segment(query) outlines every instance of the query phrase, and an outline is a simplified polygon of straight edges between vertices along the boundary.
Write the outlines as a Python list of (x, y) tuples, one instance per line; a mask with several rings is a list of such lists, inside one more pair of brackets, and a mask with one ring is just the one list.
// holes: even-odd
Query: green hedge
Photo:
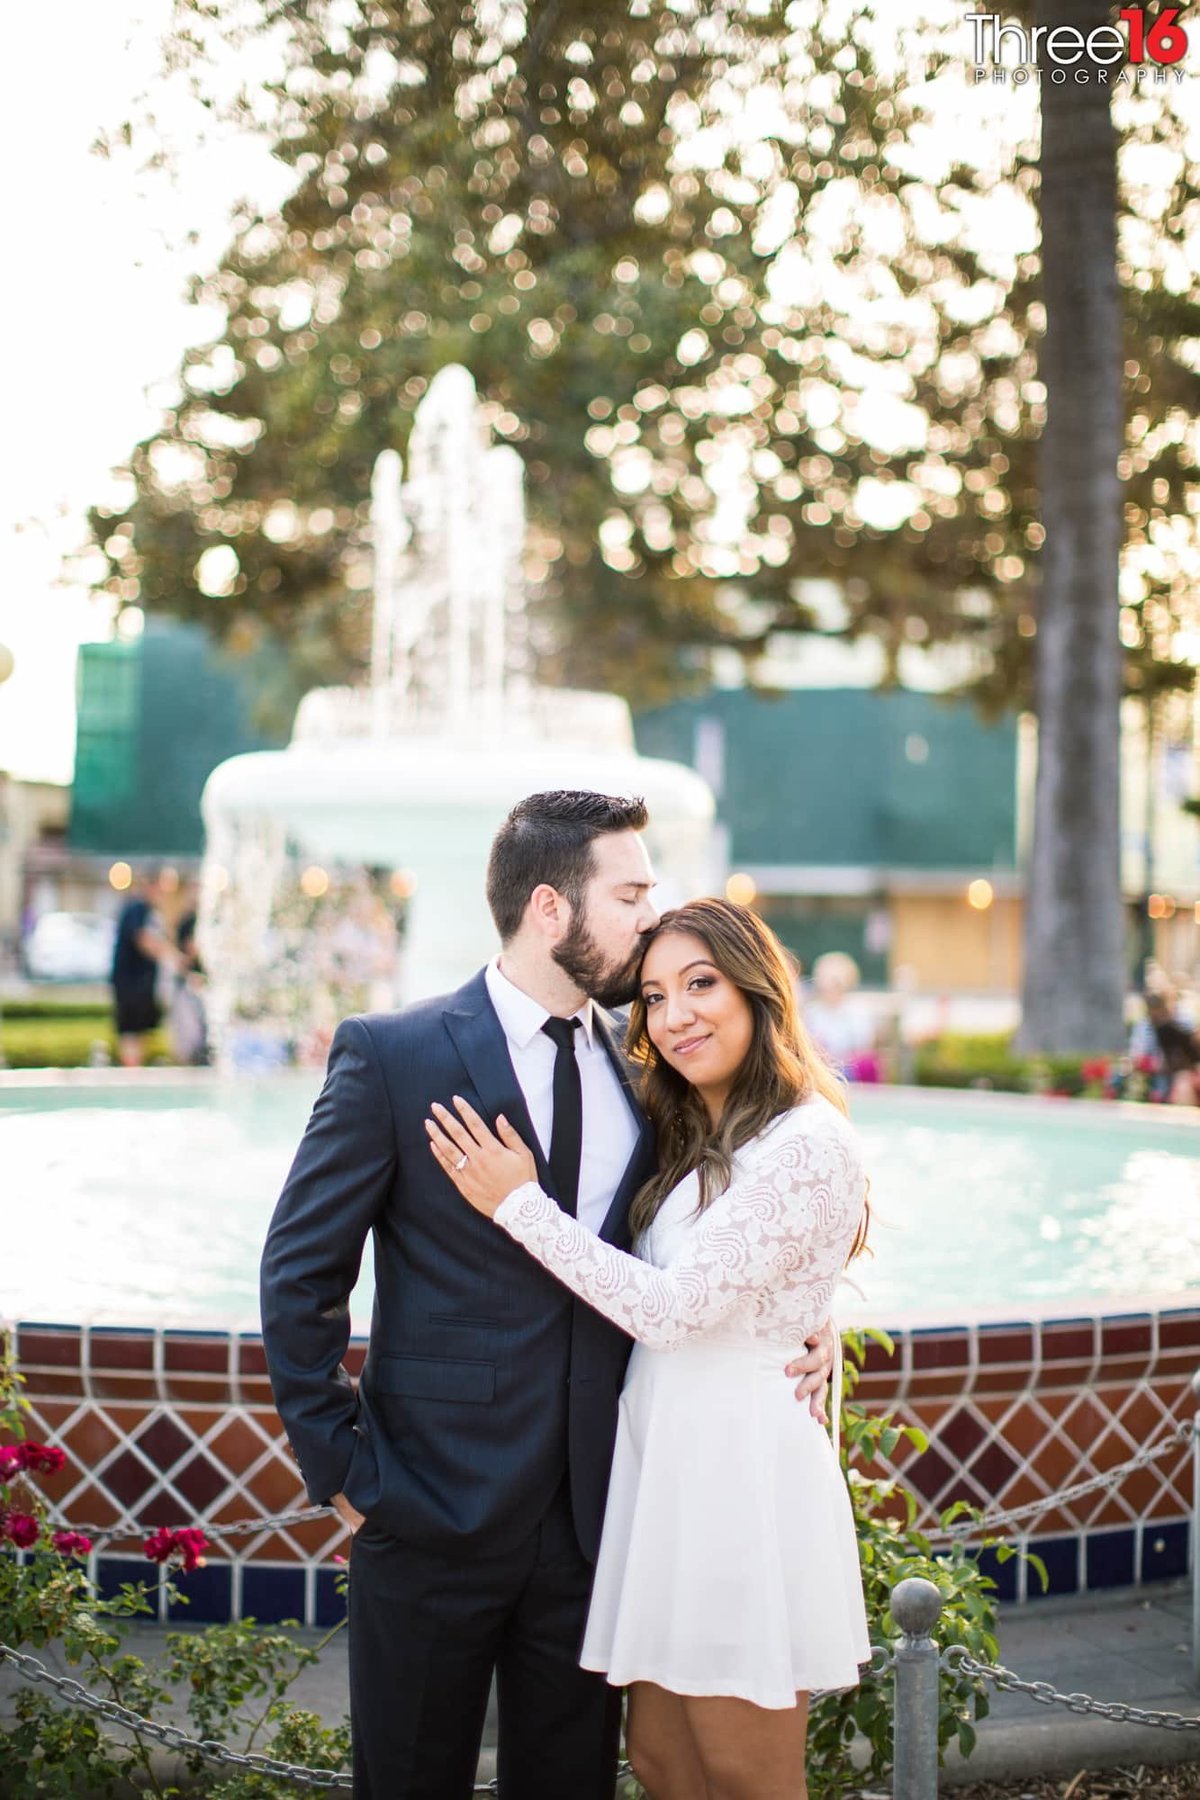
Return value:
[(0, 1012), (5, 1020), (31, 1021), (36, 1020), (54, 1021), (72, 1019), (105, 1020), (110, 1017), (111, 1007), (106, 1001), (94, 998), (72, 999), (40, 996), (36, 998), (25, 998), (6, 1000), (0, 1003)]
[(1120, 1059), (1102, 1054), (1023, 1056), (1014, 1050), (1012, 1033), (978, 1034), (945, 1033), (918, 1047), (913, 1060), (917, 1084), (947, 1088), (978, 1088), (1021, 1093), (1050, 1092), (1071, 1095), (1100, 1096), (1108, 1089), (1108, 1079), (1099, 1073), (1100, 1068), (1111, 1069)]
[[(63, 1017), (15, 1018), (6, 1008), (0, 1019), (0, 1047), (5, 1065), (15, 1069), (80, 1067), (89, 1064), (94, 1044), (103, 1043), (112, 1062), (118, 1059), (111, 1012), (106, 1009), (83, 1011)], [(158, 1030), (146, 1038), (146, 1060), (170, 1060), (169, 1044), (165, 1032)]]

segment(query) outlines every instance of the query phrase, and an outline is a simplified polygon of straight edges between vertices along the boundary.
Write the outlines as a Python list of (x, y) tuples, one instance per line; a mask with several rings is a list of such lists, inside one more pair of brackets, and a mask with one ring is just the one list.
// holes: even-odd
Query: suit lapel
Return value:
[(603, 1240), (624, 1246), (630, 1241), (627, 1219), (629, 1207), (635, 1194), (652, 1173), (655, 1165), (655, 1147), (653, 1127), (642, 1110), (635, 1091), (630, 1066), (622, 1045), (617, 1043), (611, 1026), (598, 1007), (593, 1007), (593, 1024), (618, 1079), (637, 1126), (638, 1134), (631, 1154), (599, 1234)]
[(529, 1115), (528, 1109), (509, 1054), (505, 1035), (490, 1001), (482, 975), (461, 991), (458, 1006), (444, 1015), (446, 1026), (493, 1127), (498, 1114), (503, 1113), (529, 1146), (535, 1158), (539, 1183), (547, 1193), (555, 1194), (551, 1175)]
[[(455, 1005), (444, 1013), (444, 1022), (492, 1125), (502, 1112), (534, 1152), (539, 1185), (557, 1198), (552, 1176), (533, 1126), (508, 1050), (504, 1032), (489, 998), (482, 972), (457, 993)], [(599, 1233), (603, 1240), (625, 1247), (630, 1242), (626, 1214), (636, 1192), (652, 1173), (655, 1165), (654, 1131), (637, 1100), (629, 1065), (609, 1022), (598, 1007), (593, 1009), (593, 1023), (637, 1126), (638, 1136)]]

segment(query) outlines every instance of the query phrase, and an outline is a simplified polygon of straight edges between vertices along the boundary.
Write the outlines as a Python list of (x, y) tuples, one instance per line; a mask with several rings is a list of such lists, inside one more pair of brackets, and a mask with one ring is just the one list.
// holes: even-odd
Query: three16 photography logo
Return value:
[(1142, 7), (1125, 7), (1117, 14), (1120, 23), (1099, 25), (1087, 31), (1067, 25), (1026, 27), (1003, 19), (1002, 14), (974, 12), (965, 16), (972, 33), (972, 58), (975, 82), (1019, 83), (1049, 80), (1057, 84), (1133, 85), (1183, 80), (1185, 72), (1181, 65), (1188, 49), (1188, 31), (1179, 21), (1182, 8), (1167, 6), (1153, 13)]

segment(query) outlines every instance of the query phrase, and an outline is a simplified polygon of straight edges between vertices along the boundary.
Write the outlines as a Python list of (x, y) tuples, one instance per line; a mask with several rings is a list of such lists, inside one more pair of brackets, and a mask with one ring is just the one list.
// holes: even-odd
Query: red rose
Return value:
[(40, 1534), (39, 1522), (34, 1515), (22, 1513), (9, 1513), (5, 1520), (5, 1530), (8, 1537), (17, 1548), (22, 1549), (28, 1548), (36, 1542)]
[(184, 1572), (189, 1572), (204, 1565), (204, 1552), (208, 1545), (203, 1531), (198, 1528), (182, 1528), (175, 1532), (176, 1545), (181, 1557)]
[(70, 1530), (61, 1530), (53, 1533), (52, 1542), (54, 1549), (63, 1555), (73, 1555), (86, 1556), (92, 1550), (92, 1540), (85, 1534)]
[(175, 1556), (179, 1557), (183, 1572), (189, 1572), (204, 1565), (203, 1551), (208, 1547), (205, 1535), (199, 1528), (180, 1528), (174, 1529), (163, 1527), (151, 1534), (144, 1542), (144, 1552), (149, 1560), (165, 1564)]

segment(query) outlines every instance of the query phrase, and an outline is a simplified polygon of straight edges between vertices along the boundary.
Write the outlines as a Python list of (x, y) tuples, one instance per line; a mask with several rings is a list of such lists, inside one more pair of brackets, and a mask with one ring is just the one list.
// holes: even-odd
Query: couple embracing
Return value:
[[(471, 1791), (493, 1672), (499, 1703), (498, 1785), (502, 1800), (613, 1800), (623, 1688), (628, 1756), (651, 1800), (803, 1800), (808, 1694), (853, 1685), (869, 1652), (851, 1509), (822, 1405), (836, 1340), (828, 1321), (833, 1288), (866, 1232), (865, 1178), (837, 1082), (804, 1037), (781, 948), (752, 911), (708, 898), (657, 916), (641, 801), (557, 791), (520, 802), (493, 841), (486, 886), (501, 952), (457, 993), (338, 1028), (326, 1078), (270, 1225), (262, 1266), (263, 1328), (274, 1394), (312, 1501), (332, 1503), (353, 1532), (348, 1612), (355, 1800), (463, 1800)], [(349, 1337), (348, 1300), (372, 1232), (376, 1289), (368, 1353), (356, 1392), (341, 1365)], [(604, 1008), (632, 1003), (626, 1032)]]

